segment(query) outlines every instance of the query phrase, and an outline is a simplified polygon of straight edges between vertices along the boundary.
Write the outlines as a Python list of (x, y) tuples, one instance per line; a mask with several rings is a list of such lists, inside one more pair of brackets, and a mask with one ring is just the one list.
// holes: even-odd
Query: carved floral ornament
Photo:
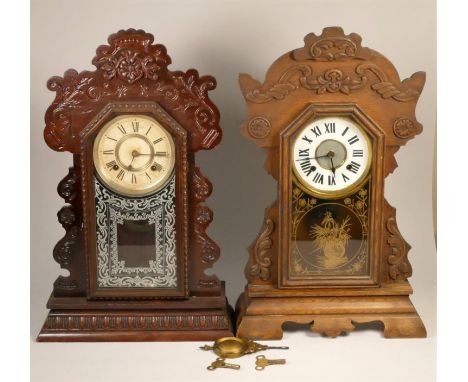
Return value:
[(183, 125), (189, 132), (189, 144), (192, 150), (207, 149), (214, 147), (221, 140), (221, 131), (219, 125), (219, 111), (209, 99), (208, 92), (216, 87), (216, 80), (210, 76), (199, 76), (197, 70), (191, 69), (186, 72), (166, 70), (171, 61), (163, 45), (152, 45), (154, 39), (152, 35), (140, 30), (131, 30), (121, 31), (109, 37), (109, 45), (100, 46), (97, 50), (97, 55), (92, 61), (98, 70), (93, 72), (87, 71), (81, 72), (71, 69), (65, 72), (63, 78), (58, 76), (52, 77), (47, 84), (49, 90), (56, 92), (56, 97), (46, 114), (46, 126), (43, 134), (47, 143), (53, 150), (77, 153), (80, 131), (106, 104), (112, 101), (128, 99), (146, 101), (155, 101), (172, 111), (174, 115), (187, 122)]
[(248, 124), (248, 130), (250, 135), (254, 138), (261, 139), (267, 137), (270, 133), (271, 129), (271, 125), (268, 119), (263, 117), (255, 117), (250, 120)]
[(313, 33), (308, 34), (304, 39), (305, 47), (298, 49), (293, 52), (293, 58), (298, 61), (306, 60), (323, 61), (334, 61), (354, 59), (368, 59), (373, 55), (370, 49), (361, 47), (361, 38), (358, 34), (352, 33), (349, 35), (345, 35), (342, 28), (338, 27), (331, 27), (323, 29), (322, 35), (317, 36)]
[(307, 65), (298, 65), (290, 67), (279, 79), (279, 80), (267, 89), (263, 91), (260, 84), (247, 75), (241, 75), (241, 82), (247, 85), (246, 87), (254, 87), (256, 88), (246, 90), (245, 97), (248, 101), (255, 103), (264, 103), (276, 100), (281, 100), (292, 93), (292, 92), (301, 88), (313, 91), (317, 94), (330, 93), (336, 93), (349, 94), (354, 91), (364, 88), (367, 85), (384, 99), (393, 99), (397, 101), (404, 102), (414, 100), (418, 98), (425, 81), (425, 74), (422, 72), (417, 72), (410, 78), (402, 82), (400, 87), (390, 82), (387, 76), (377, 65), (370, 63), (365, 63), (356, 66), (354, 73), (346, 73), (337, 68), (329, 69), (322, 73), (315, 74), (311, 66)]
[(420, 124), (408, 118), (402, 117), (395, 120), (393, 127), (394, 134), (398, 137), (403, 139), (407, 139), (412, 137), (417, 134), (418, 134), (423, 130)]

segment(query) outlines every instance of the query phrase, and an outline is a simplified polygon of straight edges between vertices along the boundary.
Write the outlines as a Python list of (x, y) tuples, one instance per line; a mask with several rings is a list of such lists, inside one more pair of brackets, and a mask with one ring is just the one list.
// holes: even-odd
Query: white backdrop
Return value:
[(197, 351), (198, 343), (31, 344), (31, 380), (104, 381), (126, 381), (130, 379), (142, 381), (190, 380), (194, 381), (251, 379), (271, 381), (294, 377), (298, 380), (315, 378), (320, 381), (435, 381), (436, 257), (433, 230), (432, 194), (436, 99), (436, 9), (434, 0), (406, 0), (220, 1), (210, 0), (186, 1), (126, 0), (75, 1), (31, 0), (31, 342), (35, 338), (46, 316), (45, 305), (57, 275), (62, 272), (52, 258), (52, 249), (64, 232), (55, 218), (64, 201), (56, 194), (56, 185), (66, 175), (72, 154), (53, 152), (43, 142), (44, 112), (55, 96), (46, 87), (46, 80), (53, 75), (62, 75), (66, 69), (94, 70), (91, 61), (98, 45), (106, 44), (108, 35), (127, 28), (143, 29), (155, 35), (155, 42), (165, 44), (172, 59), (171, 70), (198, 69), (200, 73), (216, 76), (218, 88), (210, 95), (220, 110), (224, 139), (215, 150), (199, 154), (196, 159), (213, 184), (214, 192), (207, 202), (214, 209), (214, 220), (208, 232), (221, 245), (222, 257), (212, 271), (226, 281), (229, 301), (233, 305), (244, 284), (243, 268), (247, 259), (246, 248), (255, 237), (261, 226), (264, 210), (276, 196), (275, 182), (263, 170), (264, 154), (240, 136), (239, 129), (245, 115), (245, 106), (237, 82), (238, 73), (245, 72), (262, 81), (269, 64), (283, 53), (303, 45), (303, 37), (310, 32), (320, 33), (324, 26), (341, 26), (347, 34), (355, 32), (363, 36), (363, 45), (379, 51), (392, 61), (403, 79), (420, 70), (427, 71), (427, 82), (417, 107), (417, 117), (424, 127), (423, 133), (398, 152), (396, 157), (401, 166), (386, 181), (386, 198), (397, 210), (397, 221), (401, 232), (412, 247), (409, 257), (414, 269), (411, 281), (415, 291), (412, 300), (427, 326), (429, 338), (414, 340), (385, 340), (374, 326), (333, 340), (315, 335), (297, 327), (286, 333), (283, 342), (292, 348), (288, 352), (272, 351), (267, 356), (288, 358), (286, 366), (274, 366), (261, 373), (253, 371), (254, 356), (240, 358), (241, 371), (223, 370), (209, 373), (205, 368), (214, 358), (212, 354)]

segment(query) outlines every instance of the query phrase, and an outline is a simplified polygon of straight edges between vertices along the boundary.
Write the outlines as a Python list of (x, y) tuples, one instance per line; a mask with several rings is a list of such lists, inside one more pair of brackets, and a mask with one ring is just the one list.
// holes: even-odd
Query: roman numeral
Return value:
[(127, 133), (125, 127), (121, 124), (117, 126), (119, 130), (120, 130), (122, 134), (126, 134)]
[(135, 174), (132, 173), (132, 181), (131, 179), (132, 184), (136, 184), (137, 183), (137, 179)]
[(341, 135), (344, 136), (348, 130), (349, 128), (350, 127), (346, 127), (344, 131), (343, 131)]
[(162, 141), (163, 140), (162, 136), (161, 138), (159, 138), (154, 141), (153, 140), (153, 144), (156, 144)]
[(356, 174), (360, 167), (360, 164), (353, 161), (351, 161), (349, 165), (346, 167), (347, 169), (355, 174)]
[(344, 182), (347, 183), (345, 182), (349, 181), (349, 179), (346, 175), (342, 173), (342, 177)]
[(156, 152), (155, 151), (154, 156), (167, 156), (167, 152)]
[(122, 180), (123, 180), (124, 176), (125, 176), (125, 172), (124, 170), (120, 170), (120, 171), (117, 176), (117, 179)]
[(135, 132), (139, 132), (139, 122), (137, 121), (132, 121), (132, 125), (134, 133)]
[(306, 136), (305, 136), (301, 138), (303, 139), (301, 140), (303, 140), (309, 143), (310, 144), (314, 141), (310, 139)]
[(323, 180), (324, 178), (323, 174), (317, 172), (314, 177), (313, 180), (313, 182), (323, 184)]
[(105, 137), (113, 141), (117, 141), (118, 140), (111, 137), (107, 136)]
[(312, 171), (313, 173), (313, 168), (311, 164), (309, 159), (304, 159), (300, 164), (302, 171), (307, 175), (305, 176), (309, 176)]
[(325, 123), (324, 126), (325, 124), (325, 133), (335, 133), (335, 123), (333, 122), (329, 123)]
[(335, 177), (333, 176), (328, 175), (328, 185), (336, 185)]
[(106, 167), (109, 169), (111, 169), (118, 164), (116, 162), (115, 160), (107, 163), (106, 162)]
[(148, 135), (149, 132), (152, 128), (152, 126), (150, 126), (145, 135)]
[(309, 157), (309, 148), (305, 149), (299, 149), (299, 156), (302, 157)]
[(108, 155), (112, 155), (114, 154), (114, 150), (105, 150), (104, 149), (103, 154)]
[(314, 127), (310, 129), (315, 135), (315, 137), (317, 137), (321, 135), (322, 134), (320, 128), (317, 126)]
[(146, 171), (145, 174), (150, 181), (151, 181), (151, 177)]
[(353, 150), (353, 157), (363, 157), (363, 150)]
[(355, 135), (349, 139), (348, 140), (349, 144), (351, 145), (359, 141), (359, 138)]

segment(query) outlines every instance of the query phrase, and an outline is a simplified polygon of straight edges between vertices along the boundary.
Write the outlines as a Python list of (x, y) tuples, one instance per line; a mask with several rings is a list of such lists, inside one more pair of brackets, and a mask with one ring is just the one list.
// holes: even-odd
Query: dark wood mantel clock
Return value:
[(54, 258), (70, 275), (57, 277), (47, 306), (51, 310), (38, 337), (38, 341), (94, 341), (207, 340), (232, 335), (231, 312), (224, 295), (224, 284), (214, 275), (206, 275), (205, 271), (219, 258), (219, 247), (205, 232), (212, 219), (212, 212), (204, 203), (213, 187), (195, 164), (195, 153), (199, 150), (210, 150), (220, 142), (222, 134), (219, 124), (219, 112), (207, 95), (217, 84), (212, 76), (199, 77), (197, 70), (171, 71), (167, 68), (171, 61), (163, 45), (153, 45), (153, 36), (141, 30), (128, 29), (109, 36), (108, 45), (98, 47), (93, 62), (97, 70), (78, 73), (74, 70), (66, 70), (64, 77), (52, 77), (46, 85), (57, 95), (45, 115), (45, 141), (51, 149), (73, 153), (73, 166), (58, 186), (58, 193), (67, 203), (58, 213), (58, 218), (66, 232), (53, 251)]
[(361, 37), (356, 34), (345, 35), (340, 27), (324, 28), (321, 35), (310, 34), (305, 37), (305, 46), (287, 53), (275, 61), (268, 71), (263, 84), (244, 74), (240, 74), (240, 85), (247, 104), (248, 114), (241, 132), (267, 153), (266, 169), (278, 182), (278, 199), (266, 210), (263, 228), (249, 250), (250, 256), (245, 271), (248, 283), (237, 304), (237, 335), (245, 338), (278, 339), (282, 337), (282, 325), (287, 321), (311, 325), (312, 331), (334, 337), (354, 329), (354, 324), (378, 321), (383, 323), (385, 337), (426, 337), (426, 330), (408, 296), (413, 292), (408, 280), (413, 271), (406, 255), (410, 247), (401, 236), (395, 220), (395, 209), (384, 199), (384, 179), (398, 167), (393, 154), (423, 129), (415, 116), (415, 107), (425, 82), (425, 73), (418, 72), (402, 82), (392, 63), (376, 51), (361, 46)]

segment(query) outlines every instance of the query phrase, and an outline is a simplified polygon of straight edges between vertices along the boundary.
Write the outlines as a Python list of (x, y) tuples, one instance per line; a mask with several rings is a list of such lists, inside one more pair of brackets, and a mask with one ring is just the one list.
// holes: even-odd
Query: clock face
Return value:
[(102, 127), (94, 142), (93, 157), (96, 170), (99, 177), (109, 188), (118, 193), (128, 196), (141, 196), (153, 193), (165, 185), (173, 171), (175, 160), (175, 153), (174, 142), (170, 134), (154, 119), (145, 115), (124, 115), (115, 118)]
[(297, 135), (293, 143), (292, 152), (293, 171), (302, 186), (312, 193), (324, 197), (336, 198), (348, 194), (361, 185), (366, 178), (370, 168), (371, 160), (371, 143), (367, 135), (361, 127), (352, 120), (341, 117), (328, 117), (315, 120), (305, 126)]

